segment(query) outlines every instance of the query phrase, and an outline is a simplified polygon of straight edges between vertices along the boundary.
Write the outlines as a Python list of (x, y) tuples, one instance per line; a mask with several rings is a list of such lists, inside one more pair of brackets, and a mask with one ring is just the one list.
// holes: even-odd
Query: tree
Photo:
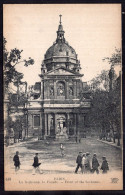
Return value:
[[(118, 139), (118, 145), (120, 145), (121, 125), (121, 85), (120, 87), (121, 81), (120, 82), (121, 77), (119, 76), (118, 75), (118, 79), (114, 73), (112, 78), (109, 74), (109, 73), (111, 69), (108, 71), (102, 71), (100, 75), (99, 75), (91, 81), (91, 86), (90, 88), (92, 100), (92, 106), (90, 111), (89, 116), (88, 124), (90, 124), (100, 129), (102, 133), (101, 137), (106, 137), (107, 139), (107, 133), (112, 131), (113, 135), (113, 137), (114, 143), (116, 138)], [(116, 65), (121, 64), (121, 50), (119, 49), (115, 49), (115, 53), (113, 53), (111, 57), (107, 57), (102, 60), (108, 60), (109, 64), (111, 64), (111, 68), (112, 68)], [(114, 84), (112, 89), (110, 89), (110, 83), (112, 79)]]
[(122, 54), (121, 53), (121, 49), (119, 49), (115, 48), (115, 52), (113, 53), (111, 57), (106, 57), (102, 60), (104, 61), (108, 61), (108, 63), (114, 66), (121, 65), (121, 58)]
[(16, 69), (16, 65), (21, 64), (19, 63), (24, 63), (24, 67), (25, 65), (26, 67), (30, 65), (33, 65), (34, 63), (34, 61), (30, 56), (28, 60), (22, 59), (21, 54), (23, 51), (24, 50), (20, 50), (16, 48), (15, 49), (11, 49), (11, 50), (9, 53), (6, 48), (6, 44), (7, 42), (5, 38), (3, 38), (3, 68), (4, 82), (4, 86), (5, 94), (8, 90), (9, 84), (12, 83), (16, 86), (21, 83), (22, 77), (23, 79), (23, 74), (17, 71)]
[[(22, 59), (21, 54), (23, 51), (16, 48), (10, 50), (12, 51), (8, 52), (6, 48), (6, 44), (7, 42), (5, 38), (3, 38), (3, 67), (4, 85), (4, 95), (7, 95), (8, 97), (9, 102), (5, 103), (5, 112), (6, 116), (5, 121), (5, 127), (7, 130), (6, 135), (7, 139), (7, 143), (8, 142), (11, 132), (11, 128), (12, 126), (15, 127), (15, 131), (17, 131), (20, 129), (17, 126), (17, 124), (19, 124), (19, 120), (21, 125), (23, 121), (22, 122), (23, 118), (25, 121), (25, 115), (22, 116), (18, 113), (20, 112), (18, 108), (19, 106), (23, 106), (24, 109), (27, 102), (27, 98), (25, 93), (19, 93), (19, 86), (25, 82), (22, 82), (23, 76), (24, 75), (16, 70), (16, 66), (21, 63), (23, 63), (23, 65), (27, 67), (27, 66), (35, 64), (34, 63), (34, 61), (30, 56), (28, 60), (24, 59)], [(17, 115), (16, 121), (12, 121), (12, 107), (14, 108), (14, 112), (19, 114)], [(10, 84), (12, 84), (17, 87), (17, 91), (14, 93), (13, 94), (10, 90)], [(14, 100), (13, 97), (16, 97)], [(22, 110), (25, 112), (25, 109)], [(15, 132), (16, 135), (17, 132)], [(26, 85), (26, 82), (25, 83)], [(18, 122), (17, 121), (18, 119)]]
[(109, 82), (108, 71), (104, 70), (102, 70), (101, 73), (90, 81), (91, 88), (93, 91), (100, 90), (104, 90), (108, 91), (109, 89)]

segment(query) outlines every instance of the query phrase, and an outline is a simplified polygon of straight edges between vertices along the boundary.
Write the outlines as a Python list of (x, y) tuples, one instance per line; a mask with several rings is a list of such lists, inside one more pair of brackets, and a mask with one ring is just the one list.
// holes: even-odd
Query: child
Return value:
[(109, 169), (108, 163), (105, 156), (103, 156), (102, 159), (103, 161), (101, 166), (102, 172), (103, 173), (107, 173), (107, 172)]
[(16, 151), (16, 154), (13, 158), (15, 168), (15, 172), (16, 171), (20, 169), (20, 164), (19, 155), (18, 157), (19, 153), (20, 152)]
[(99, 163), (97, 159), (97, 155), (95, 154), (94, 153), (92, 160), (92, 173), (94, 173), (96, 171), (97, 174), (99, 174), (99, 169), (98, 171)]
[(76, 160), (77, 166), (75, 172), (76, 174), (79, 168), (80, 167), (82, 171), (82, 156), (83, 158), (82, 152), (79, 152), (79, 153)]
[(64, 147), (62, 143), (60, 145), (60, 149), (62, 157), (64, 156)]
[(39, 164), (38, 153), (36, 153), (34, 158), (34, 162), (32, 166), (35, 168), (35, 173), (37, 172), (41, 173), (40, 172), (39, 166), (42, 164), (40, 162)]

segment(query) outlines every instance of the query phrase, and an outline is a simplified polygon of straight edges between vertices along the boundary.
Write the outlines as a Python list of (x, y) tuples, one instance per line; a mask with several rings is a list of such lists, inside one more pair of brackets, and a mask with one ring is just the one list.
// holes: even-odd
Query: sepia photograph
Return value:
[(3, 69), (4, 91), (4, 171), (5, 191), (58, 190), (123, 190), (123, 138), (122, 115), (122, 46), (121, 42), (122, 38), (121, 25), (121, 4), (3, 4)]

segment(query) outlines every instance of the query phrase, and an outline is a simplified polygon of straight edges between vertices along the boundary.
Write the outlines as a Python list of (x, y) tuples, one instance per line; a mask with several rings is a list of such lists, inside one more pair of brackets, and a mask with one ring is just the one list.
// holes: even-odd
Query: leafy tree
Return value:
[(115, 48), (115, 52), (113, 53), (111, 57), (106, 57), (102, 60), (104, 61), (108, 61), (108, 63), (114, 66), (120, 65), (121, 63), (121, 55), (122, 57), (121, 53), (121, 49), (119, 49)]
[(20, 59), (22, 58), (21, 56), (21, 52), (22, 54), (23, 50), (20, 50), (16, 48), (11, 50), (9, 53), (6, 48), (6, 44), (7, 42), (5, 38), (3, 38), (3, 67), (4, 73), (3, 71), (4, 79), (4, 89), (6, 93), (8, 90), (9, 84), (12, 83), (16, 86), (21, 83), (22, 77), (23, 79), (23, 74), (17, 71), (15, 67), (17, 67), (15, 66), (21, 63), (24, 63), (24, 67), (25, 65), (26, 67), (30, 65), (33, 65), (34, 63), (34, 61), (30, 56), (28, 60), (24, 59)]
[[(5, 107), (6, 111), (5, 109), (6, 114), (5, 127), (7, 130), (6, 134), (7, 142), (8, 143), (11, 132), (11, 128), (14, 127), (15, 131), (14, 133), (16, 136), (19, 130), (18, 125), (23, 123), (24, 120), (26, 124), (25, 117), (24, 113), (23, 115), (23, 116), (18, 115), (16, 119), (13, 123), (11, 115), (12, 107), (12, 105), (15, 109), (15, 112), (19, 113), (19, 109), (18, 108), (19, 106), (23, 106), (24, 107), (24, 111), (25, 113), (25, 103), (27, 103), (27, 99), (26, 94), (22, 93), (19, 93), (19, 85), (20, 85), (25, 82), (22, 82), (23, 74), (19, 72), (16, 70), (16, 66), (21, 63), (26, 67), (34, 64), (34, 61), (30, 56), (28, 60), (24, 59), (22, 59), (21, 55), (23, 51), (16, 48), (10, 50), (12, 51), (8, 52), (6, 48), (6, 44), (7, 42), (5, 38), (3, 38), (3, 67), (4, 73), (3, 71), (4, 81), (4, 93), (9, 95), (8, 97), (9, 103), (7, 103), (7, 107)], [(9, 87), (10, 89), (10, 84), (12, 84), (17, 87), (17, 92), (16, 90), (15, 94), (10, 93)], [(14, 100), (13, 97), (16, 97)]]
[(93, 91), (98, 90), (107, 90), (108, 92), (109, 88), (109, 82), (108, 71), (104, 70), (100, 72), (102, 73), (100, 74), (96, 77), (91, 80), (90, 82), (91, 88), (91, 90), (95, 90)]
[[(107, 133), (112, 131), (113, 135), (113, 140), (118, 139), (118, 145), (120, 145), (121, 127), (121, 77), (116, 78), (115, 74), (112, 78), (114, 81), (114, 85), (112, 89), (112, 91), (109, 87), (109, 85), (111, 81), (109, 75), (109, 71), (102, 71), (100, 75), (99, 75), (91, 81), (91, 86), (90, 88), (92, 100), (92, 104), (90, 112), (88, 114), (89, 119), (87, 123), (94, 127), (99, 128), (103, 138), (104, 137), (107, 138)], [(115, 53), (110, 57), (104, 58), (110, 63), (112, 67), (121, 63), (121, 50), (117, 49), (115, 49)]]

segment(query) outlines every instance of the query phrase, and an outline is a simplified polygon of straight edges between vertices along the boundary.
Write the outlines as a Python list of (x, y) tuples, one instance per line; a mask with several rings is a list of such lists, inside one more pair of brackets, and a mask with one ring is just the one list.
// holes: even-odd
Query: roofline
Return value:
[(80, 77), (84, 76), (84, 74), (76, 75), (54, 75), (56, 74), (52, 75), (45, 75), (39, 74), (39, 77), (42, 78), (45, 76), (48, 76), (50, 78), (54, 77), (53, 78), (56, 76), (59, 76), (61, 78), (67, 76), (72, 77), (77, 76), (75, 77)]
[[(46, 75), (54, 71), (55, 70), (57, 70), (61, 68), (66, 70), (78, 76), (82, 75), (79, 73), (77, 73), (73, 71), (62, 66), (58, 67), (49, 71), (43, 75)], [(60, 76), (60, 75), (59, 74), (59, 76)]]

